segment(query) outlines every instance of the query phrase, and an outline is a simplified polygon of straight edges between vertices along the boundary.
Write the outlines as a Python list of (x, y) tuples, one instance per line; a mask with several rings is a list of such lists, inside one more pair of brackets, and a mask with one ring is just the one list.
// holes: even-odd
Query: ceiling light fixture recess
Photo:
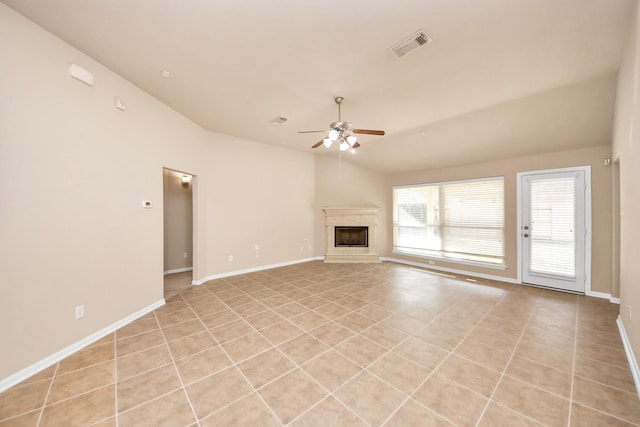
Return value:
[(421, 29), (404, 39), (397, 43), (387, 50), (398, 59), (414, 51), (420, 47), (426, 45), (433, 40)]

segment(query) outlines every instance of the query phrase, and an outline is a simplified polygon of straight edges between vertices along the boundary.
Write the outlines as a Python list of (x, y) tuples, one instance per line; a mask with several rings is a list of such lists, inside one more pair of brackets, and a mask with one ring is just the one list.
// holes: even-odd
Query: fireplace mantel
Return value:
[[(328, 207), (322, 208), (325, 214), (326, 236), (327, 247), (324, 262), (327, 263), (380, 263), (380, 258), (376, 251), (376, 237), (379, 207), (361, 206), (359, 207)], [(335, 226), (364, 226), (368, 227), (368, 247), (335, 247)]]

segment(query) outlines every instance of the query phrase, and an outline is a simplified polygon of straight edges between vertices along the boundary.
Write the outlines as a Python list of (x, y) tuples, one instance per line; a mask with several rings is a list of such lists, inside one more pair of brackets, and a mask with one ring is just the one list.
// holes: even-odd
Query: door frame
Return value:
[[(196, 277), (199, 277), (199, 245), (198, 202), (198, 182), (199, 184), (198, 176), (194, 173), (181, 170), (173, 167), (165, 166), (162, 167), (163, 175), (165, 169), (182, 174), (190, 175), (191, 179), (190, 183), (191, 189), (192, 219), (192, 228), (191, 232), (192, 236), (192, 246), (191, 251), (192, 261), (192, 265), (191, 269), (192, 273), (192, 285), (200, 284)], [(162, 263), (164, 266), (164, 228), (166, 219), (164, 213), (166, 201), (164, 197), (164, 178), (163, 176), (162, 187), (163, 185), (162, 198), (162, 224), (163, 248)]]
[(584, 211), (584, 217), (586, 232), (584, 254), (585, 258), (584, 262), (585, 274), (585, 295), (591, 295), (592, 236), (592, 206), (591, 183), (591, 165), (586, 166), (521, 172), (516, 173), (517, 209), (516, 217), (517, 221), (516, 227), (517, 239), (517, 280), (519, 284), (523, 284), (523, 243), (522, 228), (523, 224), (522, 217), (522, 192), (523, 178), (530, 175), (571, 172), (583, 171), (585, 183)]

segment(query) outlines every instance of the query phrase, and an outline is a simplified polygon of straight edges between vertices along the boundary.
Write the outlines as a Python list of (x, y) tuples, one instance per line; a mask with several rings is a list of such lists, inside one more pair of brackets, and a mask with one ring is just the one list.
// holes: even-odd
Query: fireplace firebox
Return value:
[(335, 247), (368, 247), (368, 226), (335, 226)]

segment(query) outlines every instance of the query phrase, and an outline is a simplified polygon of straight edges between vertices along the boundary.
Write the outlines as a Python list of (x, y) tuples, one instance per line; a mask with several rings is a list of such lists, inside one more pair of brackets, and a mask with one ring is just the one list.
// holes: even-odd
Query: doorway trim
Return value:
[(516, 217), (517, 221), (516, 227), (517, 239), (517, 280), (519, 284), (523, 284), (523, 260), (522, 247), (523, 243), (522, 230), (522, 192), (523, 178), (530, 175), (583, 171), (584, 175), (585, 185), (584, 209), (586, 234), (585, 237), (584, 265), (585, 271), (585, 295), (602, 297), (601, 293), (591, 291), (591, 275), (592, 253), (592, 206), (591, 183), (591, 166), (583, 166), (579, 167), (574, 167), (520, 172), (516, 173), (517, 211)]
[[(198, 175), (194, 173), (185, 171), (177, 168), (167, 166), (163, 166), (162, 170), (167, 170), (191, 176), (191, 180), (189, 184), (191, 188), (192, 220), (192, 228), (191, 232), (192, 236), (192, 245), (191, 249), (192, 267), (172, 270), (165, 272), (168, 273), (174, 273), (192, 271), (192, 279), (191, 284), (193, 285), (197, 284), (196, 278), (199, 273), (199, 238), (198, 208), (199, 198), (199, 184)], [(163, 266), (164, 264), (164, 228), (166, 219), (164, 213), (165, 205), (166, 201), (164, 195), (164, 179), (163, 177), (162, 218), (163, 254)]]

